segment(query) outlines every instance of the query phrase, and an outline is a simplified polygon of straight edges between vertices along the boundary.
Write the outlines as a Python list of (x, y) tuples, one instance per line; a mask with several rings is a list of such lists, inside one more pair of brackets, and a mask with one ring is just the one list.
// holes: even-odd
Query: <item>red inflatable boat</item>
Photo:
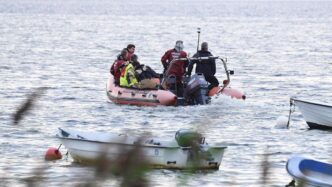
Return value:
[(135, 105), (146, 106), (151, 106), (164, 105), (166, 106), (175, 105), (177, 97), (171, 91), (165, 90), (143, 90), (127, 88), (121, 87), (114, 84), (114, 80), (112, 75), (111, 75), (108, 80), (107, 87), (107, 95), (109, 99), (113, 102), (117, 104)]
[(185, 84), (185, 90), (184, 97), (178, 97), (174, 94), (174, 90), (155, 89), (153, 90), (142, 90), (130, 88), (121, 87), (114, 84), (114, 80), (111, 74), (109, 78), (107, 84), (107, 95), (109, 100), (117, 104), (135, 105), (144, 106), (154, 106), (163, 105), (167, 106), (190, 105), (201, 105), (210, 103), (211, 97), (217, 95), (221, 94), (229, 96), (233, 98), (246, 100), (246, 97), (241, 91), (228, 87), (230, 80), (229, 76), (234, 72), (227, 70), (226, 62), (222, 59), (218, 57), (213, 57), (211, 58), (219, 59), (223, 62), (227, 78), (228, 79), (223, 81), (223, 86), (215, 87), (210, 90), (207, 89), (208, 84), (205, 79), (203, 75), (196, 74), (188, 78), (188, 80)]

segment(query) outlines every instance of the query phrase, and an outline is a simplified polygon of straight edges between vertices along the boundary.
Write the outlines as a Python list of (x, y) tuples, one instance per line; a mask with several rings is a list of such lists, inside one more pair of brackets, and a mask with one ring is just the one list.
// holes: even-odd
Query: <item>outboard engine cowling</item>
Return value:
[(184, 147), (189, 147), (193, 145), (194, 144), (203, 144), (205, 140), (205, 139), (201, 134), (196, 131), (192, 130), (188, 130), (182, 129), (183, 130), (178, 130), (175, 135), (175, 138), (179, 146)]
[(195, 104), (200, 104), (202, 105), (210, 103), (210, 98), (208, 95), (208, 90), (209, 92), (208, 86), (208, 82), (207, 82), (202, 74), (195, 74), (189, 78), (191, 79), (186, 83), (185, 88), (185, 96), (189, 103), (190, 104), (194, 105)]

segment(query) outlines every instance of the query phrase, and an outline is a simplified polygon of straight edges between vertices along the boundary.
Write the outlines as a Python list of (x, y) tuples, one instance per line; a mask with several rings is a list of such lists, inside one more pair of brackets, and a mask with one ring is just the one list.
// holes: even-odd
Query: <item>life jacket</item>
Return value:
[(135, 76), (135, 70), (132, 64), (130, 62), (126, 67), (123, 73), (121, 73), (120, 80), (120, 86), (127, 87), (134, 87), (138, 82)]
[(113, 76), (114, 74), (114, 79), (116, 84), (119, 84), (120, 77), (123, 70), (124, 68), (125, 70), (124, 66), (126, 62), (123, 60), (116, 60), (113, 64), (110, 71)]
[(167, 69), (167, 66), (168, 68), (170, 62), (174, 59), (180, 58), (181, 57), (185, 57), (187, 56), (185, 52), (183, 51), (178, 51), (174, 49), (169, 49), (171, 50), (166, 51), (164, 55), (162, 56), (161, 61), (165, 69)]
[(135, 54), (134, 53), (130, 53), (127, 49), (127, 54), (126, 59), (129, 61), (131, 61), (131, 57)]
[[(181, 82), (182, 81), (182, 77), (185, 73), (185, 68), (187, 67), (188, 63), (187, 61), (183, 60), (175, 60), (168, 66), (168, 70), (166, 72), (166, 76), (172, 75), (176, 76), (177, 80), (177, 82)], [(186, 52), (182, 51), (178, 54), (180, 55), (176, 58), (186, 58), (187, 56)], [(173, 61), (173, 58), (172, 59)]]

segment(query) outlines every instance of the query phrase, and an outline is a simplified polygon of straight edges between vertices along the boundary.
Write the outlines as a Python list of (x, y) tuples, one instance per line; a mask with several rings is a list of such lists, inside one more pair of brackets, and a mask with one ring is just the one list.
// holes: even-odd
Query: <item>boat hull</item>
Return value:
[[(107, 82), (106, 90), (108, 99), (114, 103), (119, 104), (127, 105), (148, 106), (157, 106), (161, 105), (168, 106), (177, 106), (177, 98), (175, 94), (168, 90), (142, 90), (134, 89), (119, 87), (114, 84), (114, 80), (112, 76), (110, 76)], [(230, 96), (232, 98), (241, 99), (245, 100), (246, 96), (239, 90), (228, 87), (222, 89), (222, 87), (214, 87), (209, 91), (208, 96), (213, 96), (220, 93), (224, 95)]]
[[(218, 169), (221, 163), (224, 152), (226, 148), (225, 146), (214, 146), (202, 145), (201, 149), (210, 157), (198, 160), (194, 165), (192, 159), (193, 150), (189, 147), (179, 147), (176, 142), (159, 140), (156, 138), (148, 138), (143, 140), (141, 144), (137, 144), (139, 139), (120, 135), (111, 135), (103, 133), (88, 133), (60, 129), (60, 131), (57, 135), (61, 142), (66, 148), (74, 160), (75, 161), (81, 163), (91, 163), (96, 162), (103, 157), (111, 161), (120, 157), (127, 152), (137, 147), (141, 150), (143, 159), (147, 161), (152, 168), (184, 169), (195, 167), (201, 169)], [(97, 138), (91, 138), (93, 137), (99, 137)]]
[(332, 129), (332, 106), (316, 103), (301, 100), (295, 99), (290, 99), (293, 100), (298, 107), (302, 114), (306, 122), (310, 128), (317, 129)]
[(117, 86), (114, 84), (114, 80), (112, 76), (110, 76), (108, 80), (106, 88), (107, 92), (108, 99), (113, 102), (117, 104), (133, 105), (144, 106), (157, 106), (159, 105), (172, 106), (176, 104), (176, 97), (172, 92), (165, 90), (142, 90), (126, 88), (121, 87)]
[(230, 96), (232, 98), (245, 100), (246, 98), (245, 94), (242, 92), (236, 89), (228, 87), (223, 88), (218, 86), (219, 87), (215, 87), (210, 90), (208, 94), (209, 96), (213, 96), (219, 93), (223, 94), (224, 95)]
[(327, 163), (322, 162), (315, 160), (300, 156), (294, 156), (287, 161), (286, 168), (287, 172), (295, 179), (296, 183), (298, 186), (309, 187), (332, 187), (332, 165)]

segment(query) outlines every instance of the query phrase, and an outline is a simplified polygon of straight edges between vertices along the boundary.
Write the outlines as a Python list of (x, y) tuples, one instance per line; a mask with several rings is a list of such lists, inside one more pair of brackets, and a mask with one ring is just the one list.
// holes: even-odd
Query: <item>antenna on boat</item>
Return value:
[(197, 48), (197, 53), (199, 49), (200, 35), (200, 28), (198, 26), (197, 31), (198, 35)]

